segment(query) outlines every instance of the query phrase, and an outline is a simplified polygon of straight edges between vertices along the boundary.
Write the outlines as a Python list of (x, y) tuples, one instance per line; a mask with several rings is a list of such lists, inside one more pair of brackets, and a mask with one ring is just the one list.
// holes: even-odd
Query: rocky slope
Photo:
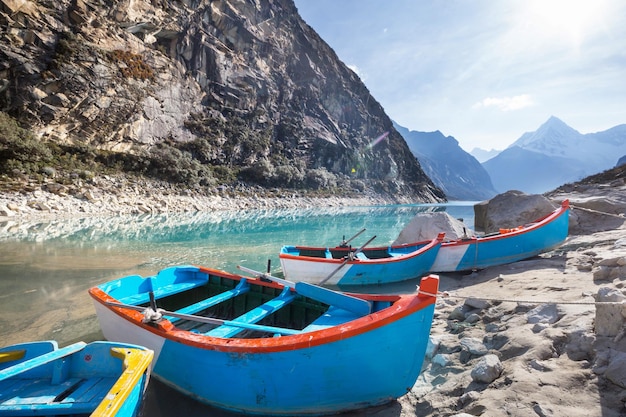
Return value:
[(299, 16), (292, 0), (233, 1), (183, 0), (102, 0), (94, 3), (81, 0), (0, 0), (0, 109), (31, 129), (39, 140), (86, 151), (110, 152), (108, 158), (129, 170), (188, 185), (213, 186), (237, 180), (252, 182), (265, 186), (371, 189), (378, 193), (427, 203), (445, 199), (443, 192), (428, 179), (380, 105), (357, 77)]
[(459, 145), (458, 141), (452, 136), (444, 136), (440, 131), (428, 132), (411, 131), (395, 123), (396, 128), (405, 139), (411, 151), (415, 156), (426, 173), (438, 187), (442, 188), (449, 200), (481, 200), (490, 198), (497, 194), (493, 186), (489, 175), (476, 158), (464, 151)]

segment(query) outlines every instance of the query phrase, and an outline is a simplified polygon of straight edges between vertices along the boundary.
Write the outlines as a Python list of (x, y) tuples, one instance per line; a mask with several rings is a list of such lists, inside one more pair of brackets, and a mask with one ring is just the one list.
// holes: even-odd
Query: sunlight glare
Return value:
[(581, 0), (534, 0), (527, 3), (532, 17), (536, 18), (538, 23), (541, 27), (541, 31), (546, 35), (554, 35), (561, 38), (566, 38), (578, 45), (583, 42), (586, 37), (596, 31), (602, 29), (604, 19), (607, 9), (606, 1), (600, 0), (595, 1)]

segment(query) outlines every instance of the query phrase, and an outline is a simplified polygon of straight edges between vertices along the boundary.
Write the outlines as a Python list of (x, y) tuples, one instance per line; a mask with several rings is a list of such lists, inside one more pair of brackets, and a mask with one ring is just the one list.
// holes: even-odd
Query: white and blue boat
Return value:
[(437, 276), (423, 277), (419, 290), (412, 294), (396, 295), (361, 295), (344, 293), (302, 282), (297, 283), (242, 268), (254, 277), (247, 277), (198, 266), (177, 266), (164, 269), (153, 276), (127, 276), (89, 289), (103, 334), (109, 340), (140, 344), (154, 350), (155, 358), (152, 376), (179, 391), (207, 404), (248, 414), (293, 416), (333, 414), (387, 403), (404, 395), (412, 388), (421, 370), (430, 333), (439, 281)]
[(101, 342), (86, 343), (80, 342), (59, 349), (57, 341), (36, 341), (8, 346), (0, 348), (0, 416), (80, 416), (103, 417), (132, 417), (138, 415), (144, 394), (149, 378), (153, 352), (143, 347), (121, 343)]
[(567, 239), (569, 226), (569, 200), (564, 200), (560, 207), (545, 216), (530, 223), (513, 228), (501, 229), (496, 233), (480, 236), (476, 236), (443, 242), (430, 271), (438, 273), (477, 270), (527, 259), (560, 246)]
[(399, 245), (379, 247), (367, 247), (353, 248), (344, 244), (332, 248), (326, 247), (318, 247), (285, 245), (280, 249), (279, 258), (283, 274), (288, 279), (307, 282), (319, 285), (331, 285), (343, 288), (352, 285), (358, 285), (385, 284), (419, 278), (429, 273), (440, 249), (445, 234), (441, 233), (435, 238), (428, 241)]

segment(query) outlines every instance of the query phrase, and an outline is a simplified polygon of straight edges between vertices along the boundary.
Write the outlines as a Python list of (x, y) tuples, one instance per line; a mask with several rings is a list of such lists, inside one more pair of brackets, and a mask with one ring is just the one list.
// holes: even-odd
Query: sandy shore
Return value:
[[(472, 273), (441, 276), (441, 291), (447, 293), (438, 300), (432, 334), (432, 344), (423, 373), (408, 395), (389, 405), (355, 414), (373, 416), (594, 416), (611, 417), (626, 416), (626, 338), (624, 334), (626, 314), (626, 188), (623, 181), (615, 183), (578, 187), (548, 196), (557, 203), (568, 197), (572, 205), (570, 236), (560, 248), (532, 259)], [(179, 211), (197, 211), (223, 209), (385, 204), (371, 199), (313, 199), (294, 196), (254, 197), (180, 195), (153, 188), (148, 191), (137, 187), (125, 192), (93, 188), (82, 194), (69, 196), (62, 193), (39, 190), (28, 193), (4, 193), (0, 198), (0, 215), (16, 219), (29, 217)]]
[[(564, 193), (553, 193), (549, 197), (555, 201), (571, 200), (570, 235), (562, 247), (532, 259), (479, 271), (471, 274), (441, 276), (441, 290), (449, 295), (438, 300), (432, 334), (433, 343), (424, 372), (409, 394), (401, 398), (393, 415), (408, 416), (540, 416), (586, 416), (611, 417), (626, 416), (626, 294), (626, 188), (623, 180), (614, 183), (572, 188)], [(370, 415), (389, 415), (383, 410)]]

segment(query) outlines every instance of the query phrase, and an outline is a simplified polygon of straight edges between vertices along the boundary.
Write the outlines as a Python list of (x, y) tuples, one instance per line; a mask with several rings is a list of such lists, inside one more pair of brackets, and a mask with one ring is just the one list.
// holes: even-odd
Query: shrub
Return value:
[(305, 176), (304, 172), (297, 167), (285, 164), (277, 166), (273, 183), (278, 186), (287, 187), (297, 187), (302, 186), (304, 182)]
[(335, 175), (329, 172), (324, 168), (317, 168), (309, 171), (306, 176), (307, 184), (310, 187), (314, 189), (328, 188), (332, 188), (336, 187), (337, 183), (337, 179)]
[(52, 160), (53, 156), (53, 152), (48, 145), (34, 137), (28, 130), (21, 128), (15, 120), (5, 113), (0, 112), (0, 172), (9, 174), (16, 170), (25, 171), (26, 173), (37, 172), (46, 164)]

